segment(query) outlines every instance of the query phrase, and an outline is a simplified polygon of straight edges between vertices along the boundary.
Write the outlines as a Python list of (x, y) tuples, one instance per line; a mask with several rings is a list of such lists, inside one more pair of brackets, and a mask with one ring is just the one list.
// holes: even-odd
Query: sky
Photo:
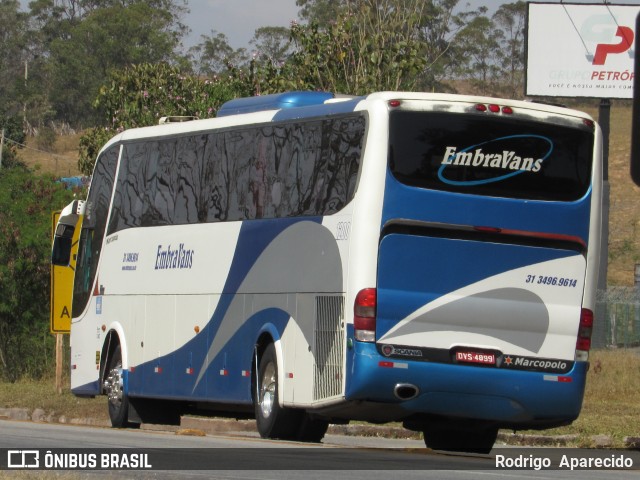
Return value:
[[(296, 0), (188, 0), (189, 14), (185, 16), (183, 22), (191, 28), (191, 33), (184, 43), (187, 48), (201, 42), (201, 35), (210, 35), (212, 29), (219, 33), (223, 33), (227, 36), (230, 46), (235, 49), (243, 47), (247, 49), (256, 29), (263, 26), (280, 26), (289, 27), (292, 21), (297, 20), (299, 8), (296, 4)], [(506, 2), (502, 0), (459, 0), (460, 7), (470, 3), (472, 8), (481, 5), (487, 5), (491, 10)]]
[[(292, 21), (297, 19), (298, 8), (295, 0), (189, 0), (188, 5), (191, 12), (183, 18), (184, 23), (190, 27), (192, 31), (184, 43), (187, 48), (201, 42), (201, 35), (210, 35), (212, 30), (226, 35), (232, 48), (250, 48), (249, 43), (253, 36), (256, 29), (263, 26), (281, 26), (288, 27)], [(464, 10), (474, 9), (484, 5), (488, 7), (490, 11), (494, 11), (502, 4), (515, 2), (515, 0), (459, 0), (459, 7)], [(639, 4), (640, 0), (614, 0), (607, 3), (620, 4)], [(603, 4), (598, 0), (568, 0), (567, 3), (598, 3)], [(560, 0), (537, 0), (552, 3), (560, 3)]]
[[(297, 20), (297, 14), (299, 9), (296, 5), (296, 0), (188, 0), (189, 13), (183, 18), (183, 22), (191, 29), (191, 33), (183, 40), (186, 49), (201, 42), (201, 35), (210, 35), (213, 30), (226, 35), (232, 48), (250, 48), (249, 43), (253, 36), (256, 29), (263, 26), (281, 26), (288, 27), (293, 20)], [(501, 5), (516, 0), (459, 0), (459, 7), (464, 10), (473, 9), (483, 5), (494, 11)], [(623, 4), (638, 4), (640, 0), (615, 0), (608, 3)], [(568, 3), (603, 3), (598, 0), (568, 0)], [(23, 9), (27, 9), (29, 0), (20, 0)], [(544, 0), (550, 3), (560, 3), (560, 0)]]
[(235, 49), (243, 47), (247, 49), (256, 29), (263, 26), (281, 26), (288, 27), (292, 21), (297, 19), (298, 8), (295, 0), (189, 0), (190, 13), (183, 18), (183, 22), (191, 28), (191, 33), (184, 43), (188, 47), (200, 43), (202, 35), (210, 35), (212, 30), (226, 35), (231, 47)]

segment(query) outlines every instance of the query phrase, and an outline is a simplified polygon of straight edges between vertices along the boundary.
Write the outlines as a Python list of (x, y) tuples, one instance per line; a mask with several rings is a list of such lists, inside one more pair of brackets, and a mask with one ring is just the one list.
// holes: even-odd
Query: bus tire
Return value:
[(305, 412), (302, 419), (298, 433), (297, 440), (304, 442), (319, 443), (323, 438), (328, 430), (329, 422)]
[(465, 452), (470, 453), (489, 454), (497, 438), (498, 428), (494, 425), (482, 422), (478, 422), (458, 420), (452, 420), (450, 421), (436, 421), (427, 423), (424, 427), (423, 432), (425, 445), (429, 448), (435, 450)]
[(119, 428), (124, 428), (132, 426), (128, 421), (129, 403), (129, 399), (123, 387), (122, 360), (121, 348), (118, 344), (110, 358), (103, 383), (104, 392), (108, 399), (108, 411), (112, 427)]
[(254, 401), (255, 414), (258, 432), (262, 438), (296, 440), (301, 421), (301, 416), (303, 412), (279, 406), (278, 371), (277, 359), (274, 344), (270, 343), (266, 348), (260, 360), (257, 375), (257, 386)]

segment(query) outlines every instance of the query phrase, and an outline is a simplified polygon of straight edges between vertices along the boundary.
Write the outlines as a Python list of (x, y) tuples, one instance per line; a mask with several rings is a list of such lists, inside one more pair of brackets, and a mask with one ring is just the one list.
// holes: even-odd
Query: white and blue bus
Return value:
[(73, 295), (71, 337), (71, 389), (78, 396), (106, 395), (114, 427), (149, 421), (178, 421), (181, 413), (206, 410), (256, 418), (261, 437), (319, 441), (332, 421), (402, 422), (408, 428), (423, 432), (428, 448), (489, 452), (499, 429), (538, 429), (568, 424), (579, 416), (584, 392), (594, 308), (601, 225), (601, 133), (590, 116), (570, 109), (520, 101), (435, 94), (387, 92), (360, 97), (341, 97), (319, 92), (292, 92), (230, 101), (221, 108), (216, 119), (187, 121), (125, 131), (108, 142), (98, 156), (87, 200), (63, 214), (54, 245), (54, 257), (67, 262), (72, 229), (81, 228)]

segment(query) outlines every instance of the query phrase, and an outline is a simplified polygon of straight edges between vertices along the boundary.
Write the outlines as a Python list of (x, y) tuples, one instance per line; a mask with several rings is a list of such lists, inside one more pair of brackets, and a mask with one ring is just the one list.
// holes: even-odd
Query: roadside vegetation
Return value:
[(582, 411), (579, 417), (572, 425), (538, 432), (520, 432), (553, 436), (575, 435), (576, 439), (571, 439), (568, 446), (583, 447), (597, 447), (594, 437), (599, 435), (610, 436), (611, 444), (607, 447), (623, 449), (625, 437), (640, 437), (640, 401), (640, 351), (631, 349), (592, 350), (590, 357), (590, 365)]

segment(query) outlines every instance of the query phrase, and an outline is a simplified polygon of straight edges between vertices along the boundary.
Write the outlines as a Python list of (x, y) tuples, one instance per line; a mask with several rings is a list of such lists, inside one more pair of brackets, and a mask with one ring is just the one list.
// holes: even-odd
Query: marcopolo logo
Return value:
[[(455, 146), (447, 146), (444, 153), (438, 173), (439, 179), (445, 183), (458, 186), (471, 186), (487, 184), (504, 180), (526, 172), (537, 173), (542, 169), (543, 163), (551, 154), (554, 148), (553, 143), (549, 138), (543, 136), (530, 134), (521, 134), (501, 137), (460, 149)], [(465, 180), (450, 178), (454, 175), (447, 175), (452, 167), (465, 167)], [(530, 149), (533, 143), (536, 154), (523, 154), (520, 150)], [(478, 175), (469, 175), (469, 168), (478, 170)], [(517, 148), (519, 144), (523, 145), (521, 149)]]
[(506, 355), (502, 363), (504, 368), (509, 368), (549, 372), (562, 373), (567, 372), (572, 367), (572, 363), (564, 360), (539, 358), (534, 358), (511, 355)]

